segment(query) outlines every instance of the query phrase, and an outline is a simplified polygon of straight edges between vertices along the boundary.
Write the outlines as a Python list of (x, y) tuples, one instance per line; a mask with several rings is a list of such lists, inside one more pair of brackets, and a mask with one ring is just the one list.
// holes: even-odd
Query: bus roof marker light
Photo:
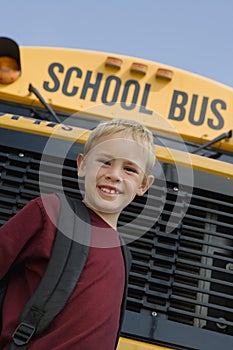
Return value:
[(156, 73), (156, 78), (161, 79), (168, 80), (166, 81), (171, 81), (173, 77), (173, 71), (166, 69), (162, 68), (158, 68), (157, 72)]
[(122, 65), (122, 60), (118, 58), (112, 57), (109, 56), (109, 58), (108, 56), (105, 62), (105, 65), (108, 67), (120, 69)]
[(8, 84), (12, 83), (18, 79), (21, 73), (20, 60), (20, 55), (19, 48), (16, 42), (11, 39), (3, 37), (0, 37), (0, 84)]
[(136, 63), (132, 63), (130, 70), (131, 72), (136, 73), (143, 75), (145, 75), (147, 72), (148, 67), (147, 65), (135, 62)]

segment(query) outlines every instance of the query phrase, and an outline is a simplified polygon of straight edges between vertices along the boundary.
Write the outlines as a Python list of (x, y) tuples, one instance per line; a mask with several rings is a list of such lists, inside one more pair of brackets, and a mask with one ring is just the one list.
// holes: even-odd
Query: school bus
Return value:
[(76, 154), (81, 151), (90, 132), (100, 121), (120, 117), (137, 120), (145, 124), (154, 134), (156, 164), (154, 169), (155, 183), (144, 197), (135, 199), (123, 212), (119, 221), (119, 229), (129, 245), (133, 260), (130, 277), (126, 312), (118, 350), (163, 350), (167, 349), (202, 350), (233, 349), (233, 171), (233, 140), (232, 136), (233, 94), (232, 88), (203, 77), (161, 63), (109, 53), (71, 49), (40, 47), (20, 47), (12, 38), (1, 37), (0, 45), (0, 225), (4, 223), (30, 200), (43, 193), (61, 191), (71, 196), (80, 198), (79, 181), (76, 174)]

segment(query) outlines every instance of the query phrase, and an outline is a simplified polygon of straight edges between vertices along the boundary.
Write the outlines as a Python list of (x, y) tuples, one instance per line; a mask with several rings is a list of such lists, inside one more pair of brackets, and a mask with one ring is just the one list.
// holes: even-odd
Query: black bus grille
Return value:
[[(129, 228), (128, 232), (123, 229), (126, 239), (132, 238), (136, 230), (143, 233), (139, 238), (129, 243), (133, 258), (128, 295), (127, 310), (139, 314), (144, 310), (158, 313), (163, 318), (173, 322), (229, 335), (233, 335), (233, 229), (232, 214), (233, 210), (232, 197), (209, 191), (203, 191), (195, 187), (190, 198), (191, 202), (181, 222), (172, 230), (166, 231), (166, 224), (175, 208), (179, 191), (174, 183), (166, 183), (167, 189), (156, 180), (151, 196), (151, 206), (146, 214), (142, 214), (142, 227), (138, 226)], [(13, 148), (1, 147), (0, 156), (0, 224), (3, 224), (30, 200), (40, 194), (39, 187), (39, 175), (40, 154)], [(65, 192), (69, 195), (79, 197), (77, 190), (76, 165), (74, 160), (70, 159), (65, 162), (63, 168), (63, 184)], [(48, 192), (59, 191), (59, 182), (57, 176), (59, 164), (55, 158), (47, 160), (47, 170), (45, 187)], [(122, 214), (119, 221), (121, 226), (133, 219), (141, 213), (145, 197), (135, 200)], [(145, 232), (143, 220), (150, 224)]]
[[(129, 310), (139, 313), (145, 309), (161, 314), (167, 319), (176, 322), (227, 334), (233, 335), (233, 225), (232, 214), (233, 210), (232, 197), (194, 188), (190, 205), (179, 226), (167, 234), (166, 229), (166, 223), (171, 213), (171, 200), (176, 201), (173, 188), (174, 184), (170, 184), (167, 194), (167, 202), (158, 220), (142, 238), (135, 242), (130, 243), (133, 260), (130, 282), (128, 305)], [(156, 203), (159, 198), (155, 198)]]

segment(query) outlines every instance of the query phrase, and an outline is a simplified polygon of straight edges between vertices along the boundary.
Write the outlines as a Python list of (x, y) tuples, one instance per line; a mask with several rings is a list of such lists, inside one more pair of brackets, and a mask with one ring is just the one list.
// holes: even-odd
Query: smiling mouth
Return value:
[(115, 195), (116, 194), (120, 194), (120, 191), (119, 190), (114, 188), (106, 187), (99, 186), (98, 188), (99, 188), (101, 192), (103, 192), (107, 194), (111, 194)]

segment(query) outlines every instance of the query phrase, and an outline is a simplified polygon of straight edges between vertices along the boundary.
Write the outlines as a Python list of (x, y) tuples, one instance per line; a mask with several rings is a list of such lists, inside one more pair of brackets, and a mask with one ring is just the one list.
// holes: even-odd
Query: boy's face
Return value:
[(112, 226), (116, 227), (118, 218), (122, 210), (133, 200), (136, 195), (142, 196), (152, 184), (154, 180), (153, 175), (145, 176), (146, 164), (148, 160), (147, 150), (141, 145), (136, 142), (129, 135), (126, 139), (119, 131), (119, 133), (101, 138), (96, 146), (92, 148), (84, 160), (82, 154), (79, 155), (77, 160), (78, 170), (78, 175), (85, 178), (85, 193), (84, 202)]

